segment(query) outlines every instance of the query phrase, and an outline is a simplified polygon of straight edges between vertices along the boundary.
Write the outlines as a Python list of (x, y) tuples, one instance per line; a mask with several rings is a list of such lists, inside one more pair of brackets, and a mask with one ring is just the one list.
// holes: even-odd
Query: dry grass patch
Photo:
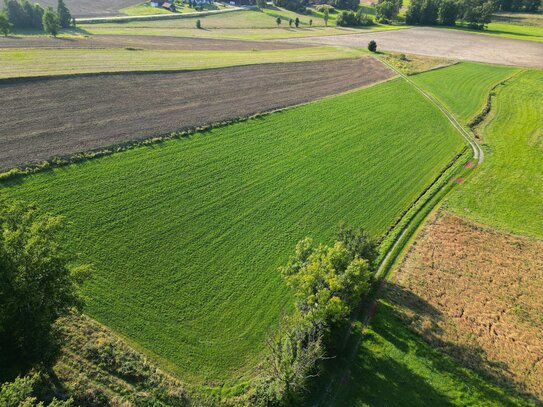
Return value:
[(541, 400), (543, 396), (543, 257), (543, 241), (515, 236), (480, 226), (448, 213), (440, 213), (427, 224), (396, 273), (388, 293), (389, 299), (402, 310), (403, 317), (413, 329), (421, 334), (432, 344), (444, 350), (470, 367), (483, 370), (504, 384), (510, 385)]

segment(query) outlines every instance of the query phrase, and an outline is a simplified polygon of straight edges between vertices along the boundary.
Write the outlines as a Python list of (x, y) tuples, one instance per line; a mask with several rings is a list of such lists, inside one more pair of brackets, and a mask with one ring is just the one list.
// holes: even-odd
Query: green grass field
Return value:
[(513, 74), (518, 69), (510, 67), (463, 62), (455, 65), (412, 76), (411, 79), (438, 98), (446, 106), (450, 109), (463, 124), (467, 124), (472, 118), (481, 112), (486, 102), (488, 93), (493, 86)]
[(251, 64), (312, 61), (319, 60), (350, 58), (361, 56), (366, 51), (343, 47), (324, 46), (292, 49), (237, 51), (197, 51), (155, 50), (97, 49), (88, 48), (74, 49), (67, 48), (45, 49), (8, 49), (0, 50), (0, 58), (3, 62), (0, 66), (0, 78), (46, 75), (130, 71), (202, 69)]
[[(334, 21), (330, 19), (328, 27), (324, 27), (324, 23), (319, 13), (313, 11), (308, 15), (303, 15), (279, 8), (273, 8), (262, 10), (247, 10), (211, 15), (170, 20), (136, 21), (120, 23), (79, 24), (76, 30), (67, 30), (66, 33), (86, 34), (124, 34), (201, 37), (206, 38), (241, 39), (250, 40), (275, 39), (314, 36), (344, 34), (405, 28), (405, 26), (377, 25), (361, 28), (336, 27)], [(300, 18), (300, 28), (289, 27), (288, 19)], [(196, 19), (200, 19), (203, 29), (195, 29)], [(282, 24), (277, 28), (276, 17), (282, 18)], [(313, 27), (309, 28), (309, 19), (313, 19)]]
[(543, 238), (543, 105), (540, 98), (543, 93), (543, 70), (538, 70), (524, 71), (499, 88), (494, 99), (491, 112), (481, 131), (484, 136), (486, 159), (481, 168), (449, 200), (449, 207), (458, 214), (482, 223), (534, 237)]
[[(406, 407), (485, 406), (489, 407), (500, 406), (527, 406), (531, 404), (513, 396), (473, 371), (462, 367), (452, 359), (435, 349), (409, 330), (399, 318), (392, 304), (382, 300), (379, 304), (370, 328), (365, 331), (361, 348), (352, 362), (350, 374), (346, 383), (337, 391), (335, 399), (327, 405), (336, 407), (345, 406), (356, 407), (369, 406)], [(361, 332), (354, 332), (359, 336)]]
[(277, 270), (291, 252), (296, 241), (308, 235), (320, 241), (330, 241), (340, 221), (363, 226), (374, 236), (380, 236), (463, 146), (463, 141), (439, 112), (405, 82), (394, 80), (375, 86), (179, 140), (174, 140), (36, 174), (5, 184), (3, 189), (9, 196), (36, 202), (52, 213), (65, 215), (71, 225), (64, 239), (69, 249), (94, 264), (96, 272), (84, 289), (89, 299), (86, 312), (115, 330), (188, 381), (215, 383), (249, 374), (258, 363), (267, 333), (274, 328), (284, 312), (288, 312), (292, 299)]

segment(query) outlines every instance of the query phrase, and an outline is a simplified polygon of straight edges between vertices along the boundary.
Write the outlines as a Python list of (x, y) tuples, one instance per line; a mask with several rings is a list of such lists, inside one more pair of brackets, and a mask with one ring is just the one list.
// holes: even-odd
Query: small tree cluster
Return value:
[(0, 32), (6, 35), (13, 29), (31, 29), (43, 31), (54, 36), (56, 36), (61, 28), (68, 28), (74, 21), (70, 13), (63, 0), (59, 0), (56, 12), (51, 8), (44, 9), (38, 4), (32, 6), (28, 0), (5, 0), (5, 6), (4, 10), (0, 15)]
[(400, 10), (403, 4), (403, 0), (378, 0), (378, 1), (375, 7), (376, 13), (376, 17), (378, 22), (388, 24), (393, 21), (397, 19)]
[(541, 5), (541, 0), (495, 0), (495, 5), (496, 9), (503, 11), (516, 11), (537, 12)]
[(278, 7), (280, 7), (293, 11), (303, 13), (305, 13), (306, 9), (306, 7), (308, 4), (308, 0), (273, 0), (273, 4)]
[(298, 395), (306, 388), (308, 379), (317, 373), (318, 364), (323, 358), (326, 352), (326, 339), (357, 306), (370, 290), (375, 260), (377, 256), (376, 246), (363, 230), (341, 226), (335, 243), (331, 246), (317, 245), (309, 238), (301, 240), (296, 246), (294, 254), (280, 271), (287, 285), (293, 290), (296, 300), (296, 312), (284, 321), (283, 327), (268, 341), (268, 357), (264, 365), (266, 377), (257, 391), (259, 399), (267, 405), (274, 405), (272, 401), (292, 404)]
[(357, 13), (350, 11), (343, 11), (337, 16), (336, 21), (336, 25), (345, 27), (362, 26), (367, 26), (375, 24), (373, 20), (370, 16), (368, 16), (364, 9), (360, 8)]
[[(0, 389), (0, 406), (7, 407), (28, 407), (32, 406), (39, 407), (43, 407), (46, 405), (42, 402), (38, 402), (36, 397), (34, 396), (35, 390), (39, 381), (39, 374), (34, 374), (34, 375), (22, 377), (18, 377), (12, 382), (3, 383)], [(69, 407), (73, 406), (73, 402), (71, 399), (66, 401), (60, 401), (54, 398), (48, 405), (50, 407)]]
[(406, 23), (414, 25), (439, 25), (454, 26), (459, 19), (461, 21), (471, 28), (482, 29), (491, 21), (491, 16), (495, 8), (491, 0), (413, 0), (410, 5), (406, 13)]

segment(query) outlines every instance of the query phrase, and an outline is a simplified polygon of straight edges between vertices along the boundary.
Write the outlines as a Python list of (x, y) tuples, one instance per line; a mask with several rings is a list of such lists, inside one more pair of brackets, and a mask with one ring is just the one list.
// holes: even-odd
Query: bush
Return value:
[(322, 4), (324, 5), (318, 5), (315, 7), (316, 11), (320, 12), (324, 12), (324, 10), (328, 10), (329, 13), (335, 13), (336, 11), (333, 6), (326, 4)]
[(371, 40), (368, 44), (368, 50), (372, 52), (376, 52), (377, 50), (377, 43), (373, 40)]
[(344, 11), (340, 12), (336, 19), (336, 25), (339, 26), (345, 27), (350, 26), (358, 26), (358, 20), (356, 17), (355, 13), (351, 11)]
[(278, 7), (280, 7), (293, 11), (304, 13), (306, 12), (306, 7), (309, 1), (305, 0), (273, 0), (273, 4)]
[(359, 0), (332, 0), (331, 4), (337, 9), (350, 10), (357, 10), (359, 6)]
[(201, 20), (199, 19), (197, 19), (196, 22), (196, 27), (197, 29), (201, 29), (202, 28), (201, 24)]

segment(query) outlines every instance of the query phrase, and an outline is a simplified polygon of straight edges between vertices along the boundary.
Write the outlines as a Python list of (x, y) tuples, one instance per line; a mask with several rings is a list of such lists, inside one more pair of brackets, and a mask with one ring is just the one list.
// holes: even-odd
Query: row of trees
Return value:
[(476, 29), (483, 29), (491, 20), (492, 13), (496, 10), (493, 2), (489, 0), (412, 0), (406, 13), (406, 23), (414, 25), (437, 25), (454, 26), (459, 19), (469, 27)]
[(541, 0), (494, 0), (495, 8), (502, 11), (516, 11), (537, 12), (541, 4)]
[(256, 397), (258, 402), (264, 405), (297, 405), (300, 396), (307, 388), (309, 379), (318, 373), (319, 363), (333, 348), (332, 336), (345, 324), (347, 318), (369, 293), (373, 276), (374, 264), (378, 255), (375, 243), (362, 230), (341, 226), (336, 241), (332, 246), (317, 245), (308, 237), (297, 244), (294, 254), (280, 271), (288, 286), (293, 290), (296, 300), (296, 308), (294, 314), (285, 319), (281, 327), (268, 341), (268, 356), (263, 366), (265, 376), (257, 391)]
[(52, 35), (56, 36), (61, 28), (69, 28), (74, 22), (70, 12), (63, 0), (58, 0), (57, 11), (50, 8), (45, 9), (38, 4), (33, 5), (27, 0), (4, 0), (4, 9), (0, 14), (0, 30), (6, 36), (12, 29), (21, 30), (35, 30), (44, 31)]

